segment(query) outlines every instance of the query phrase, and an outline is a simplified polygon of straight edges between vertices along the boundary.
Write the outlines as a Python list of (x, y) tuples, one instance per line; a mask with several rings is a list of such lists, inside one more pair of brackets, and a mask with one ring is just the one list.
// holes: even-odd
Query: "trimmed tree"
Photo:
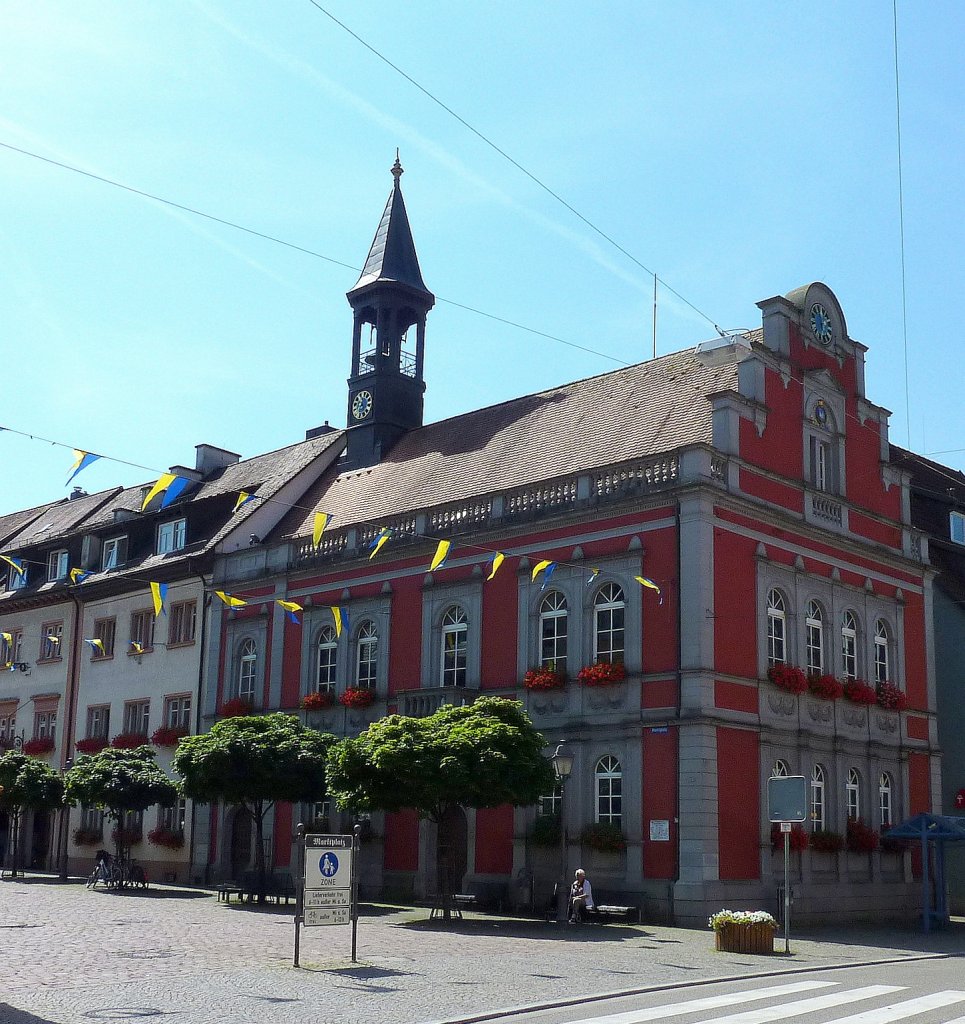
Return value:
[(0, 756), (0, 810), (7, 812), (11, 823), (8, 862), (14, 876), (20, 868), (20, 859), (22, 851), (21, 830), (24, 813), (29, 810), (44, 811), (59, 808), (63, 803), (63, 784), (58, 772), (45, 762), (19, 752), (11, 751)]
[(357, 812), (414, 809), (438, 826), (438, 856), (443, 868), (441, 883), (444, 920), (450, 920), (452, 888), (451, 853), (444, 826), (450, 812), (459, 807), (490, 808), (503, 805), (528, 806), (553, 787), (552, 767), (544, 754), (545, 740), (533, 725), (520, 702), (483, 696), (467, 707), (444, 706), (431, 716), (414, 718), (392, 715), (371, 725), (359, 737), (343, 740), (332, 749), (328, 765), (329, 788), (341, 807)]
[(130, 838), (124, 830), (124, 817), (126, 812), (142, 812), (153, 805), (172, 806), (178, 797), (177, 786), (157, 764), (155, 751), (149, 745), (130, 749), (105, 748), (96, 754), (79, 756), (72, 767), (66, 774), (65, 799), (68, 804), (101, 809), (114, 824), (116, 856), (123, 861), (130, 853)]
[(295, 717), (281, 712), (267, 715), (226, 718), (216, 723), (209, 732), (181, 739), (172, 763), (175, 771), (182, 777), (184, 795), (201, 803), (220, 801), (238, 806), (252, 818), (256, 835), (256, 866), (259, 882), (259, 902), (264, 900), (266, 877), (263, 838), (265, 817), (276, 801), (301, 802), (323, 800), (326, 793), (326, 759), (335, 737), (306, 727)]

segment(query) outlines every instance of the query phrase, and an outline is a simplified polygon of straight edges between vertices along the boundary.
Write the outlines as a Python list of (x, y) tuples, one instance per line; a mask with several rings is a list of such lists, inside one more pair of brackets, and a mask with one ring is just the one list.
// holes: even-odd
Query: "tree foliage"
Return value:
[(329, 788), (341, 806), (354, 811), (417, 809), (423, 816), (439, 822), (448, 807), (457, 806), (480, 808), (504, 805), (524, 806), (534, 803), (553, 786), (552, 769), (544, 753), (545, 743), (519, 702), (496, 698), (480, 698), (470, 705), (459, 707), (445, 705), (432, 715), (419, 719), (393, 715), (372, 724), (360, 736), (342, 741), (331, 750), (328, 767)]
[(26, 809), (46, 810), (61, 807), (63, 795), (63, 784), (57, 771), (44, 761), (11, 750), (0, 757), (0, 810), (17, 814)]
[(66, 774), (65, 798), (67, 803), (103, 809), (118, 822), (126, 811), (142, 811), (155, 804), (170, 806), (177, 798), (177, 788), (157, 764), (154, 750), (147, 745), (131, 749), (106, 748), (96, 754), (79, 756), (73, 766)]

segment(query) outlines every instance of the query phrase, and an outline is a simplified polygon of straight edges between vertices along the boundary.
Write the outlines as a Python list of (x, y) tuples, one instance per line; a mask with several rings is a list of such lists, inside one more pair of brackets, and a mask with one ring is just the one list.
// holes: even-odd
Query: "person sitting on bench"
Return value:
[(571, 886), (569, 902), (569, 914), (568, 918), (570, 923), (580, 923), (586, 920), (586, 911), (594, 909), (591, 884), (582, 868), (578, 868), (575, 874), (575, 879)]

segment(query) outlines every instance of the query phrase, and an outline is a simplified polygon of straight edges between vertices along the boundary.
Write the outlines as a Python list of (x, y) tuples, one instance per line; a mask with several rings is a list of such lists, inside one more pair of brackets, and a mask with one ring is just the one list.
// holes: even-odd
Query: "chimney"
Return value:
[(80, 498), (87, 497), (88, 493), (82, 487), (75, 485), (70, 494), (68, 500), (72, 501)]
[(203, 443), (196, 446), (196, 471), (204, 476), (239, 462), (241, 458), (239, 454), (208, 444)]
[(323, 425), (308, 429), (305, 434), (305, 440), (310, 440), (317, 437), (334, 432), (335, 428), (331, 426), (328, 420), (326, 420)]

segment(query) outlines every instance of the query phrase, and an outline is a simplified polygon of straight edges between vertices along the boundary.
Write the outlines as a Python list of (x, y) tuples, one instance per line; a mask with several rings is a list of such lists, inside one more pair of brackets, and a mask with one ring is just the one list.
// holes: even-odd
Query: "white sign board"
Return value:
[(303, 907), (303, 922), (305, 926), (347, 924), (351, 923), (351, 893), (353, 849), (351, 835), (315, 835), (305, 836), (305, 885)]
[(669, 820), (651, 819), (649, 823), (649, 837), (651, 841), (669, 841), (670, 837), (670, 825)]
[(340, 907), (313, 908), (305, 906), (303, 924), (307, 926), (334, 925), (346, 925), (351, 923), (350, 907), (347, 905)]

